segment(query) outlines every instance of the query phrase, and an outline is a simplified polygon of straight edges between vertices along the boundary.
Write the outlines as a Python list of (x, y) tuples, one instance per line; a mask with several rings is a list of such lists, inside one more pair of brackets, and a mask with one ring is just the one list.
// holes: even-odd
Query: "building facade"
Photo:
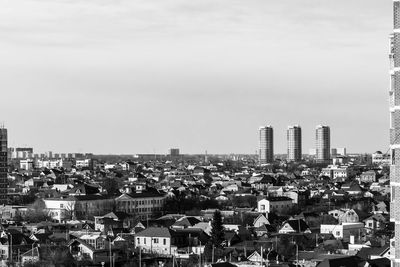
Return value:
[(396, 0), (393, 1), (394, 23), (394, 32), (391, 36), (390, 49), (390, 70), (391, 80), (389, 92), (390, 100), (390, 134), (391, 156), (390, 185), (391, 183), (391, 203), (390, 214), (391, 212), (390, 220), (395, 223), (395, 236), (391, 243), (391, 255), (393, 266), (400, 266), (400, 202), (400, 124), (400, 1)]
[(400, 0), (393, 0), (394, 31), (390, 39), (390, 52), (389, 56), (390, 62), (390, 71), (391, 79), (389, 92), (390, 114), (390, 139), (391, 161), (390, 174), (391, 196), (390, 220), (395, 223), (395, 235), (391, 242), (391, 254), (392, 266), (400, 266)]
[(273, 130), (272, 126), (267, 125), (269, 126), (264, 126), (259, 128), (259, 162), (260, 164), (264, 164), (273, 162), (274, 158), (273, 145)]
[(321, 163), (328, 162), (330, 159), (330, 127), (328, 126), (322, 125), (318, 125), (316, 128), (316, 161)]
[(158, 213), (162, 213), (166, 198), (166, 195), (156, 192), (150, 192), (143, 192), (125, 193), (115, 199), (116, 205), (116, 211), (124, 212), (128, 214), (135, 215), (139, 218), (143, 220), (150, 218), (152, 218), (154, 214)]
[(7, 131), (4, 127), (0, 127), (0, 204), (6, 204), (7, 202), (7, 196), (8, 180), (7, 176), (8, 170), (8, 152), (7, 143), (8, 138)]
[(302, 158), (302, 135), (301, 128), (298, 124), (294, 126), (289, 126), (287, 132), (287, 144), (288, 148), (287, 149), (287, 157), (288, 161), (300, 161)]

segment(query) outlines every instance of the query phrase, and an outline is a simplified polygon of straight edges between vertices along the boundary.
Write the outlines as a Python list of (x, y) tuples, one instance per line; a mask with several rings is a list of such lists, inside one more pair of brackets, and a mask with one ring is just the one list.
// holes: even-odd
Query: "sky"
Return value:
[(303, 153), (314, 147), (315, 125), (324, 124), (331, 126), (331, 147), (346, 147), (349, 152), (363, 152), (386, 151), (389, 145), (389, 118), (388, 95), (389, 82), (388, 37), (392, 29), (392, 1), (387, 0), (109, 0), (0, 0), (0, 120), (9, 131), (9, 147), (30, 146), (37, 152), (88, 152), (103, 154), (167, 153), (168, 148), (177, 147), (184, 153), (255, 153), (258, 146), (258, 127), (269, 124), (274, 127), (275, 153), (286, 153), (286, 130), (288, 125), (300, 124), (303, 132)]

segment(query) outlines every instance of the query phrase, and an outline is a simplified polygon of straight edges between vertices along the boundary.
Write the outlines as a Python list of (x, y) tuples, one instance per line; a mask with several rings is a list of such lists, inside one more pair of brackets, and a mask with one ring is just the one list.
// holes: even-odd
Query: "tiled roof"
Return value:
[(137, 237), (171, 237), (171, 234), (169, 229), (164, 227), (150, 227), (136, 234)]

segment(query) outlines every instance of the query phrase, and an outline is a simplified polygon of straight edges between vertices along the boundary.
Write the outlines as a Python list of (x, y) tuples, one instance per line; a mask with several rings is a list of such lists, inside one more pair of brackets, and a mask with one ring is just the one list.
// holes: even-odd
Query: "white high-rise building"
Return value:
[(389, 92), (390, 112), (390, 147), (391, 153), (390, 180), (391, 192), (390, 215), (390, 219), (395, 225), (394, 229), (395, 233), (394, 237), (390, 243), (391, 248), (390, 255), (392, 262), (392, 266), (396, 267), (400, 267), (400, 0), (393, 0), (394, 24), (394, 31), (390, 38), (390, 52), (389, 56), (390, 60), (390, 71), (391, 79)]
[(264, 164), (273, 162), (274, 158), (273, 145), (273, 130), (272, 126), (268, 125), (259, 128), (259, 162), (260, 164)]
[(317, 162), (328, 162), (330, 159), (330, 130), (329, 126), (322, 125), (318, 125), (316, 128), (316, 158)]
[(7, 194), (8, 180), (7, 176), (8, 170), (8, 147), (7, 149), (8, 141), (8, 136), (7, 129), (2, 126), (0, 126), (0, 204), (7, 204)]
[(294, 126), (289, 126), (287, 132), (287, 147), (288, 145), (287, 152), (287, 157), (288, 161), (300, 161), (302, 158), (302, 139), (301, 128), (298, 124)]

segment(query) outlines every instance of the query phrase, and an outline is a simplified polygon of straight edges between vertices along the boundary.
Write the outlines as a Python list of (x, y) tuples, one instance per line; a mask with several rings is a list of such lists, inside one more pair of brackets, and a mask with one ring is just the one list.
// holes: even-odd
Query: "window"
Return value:
[(155, 244), (158, 244), (159, 243), (159, 239), (158, 238), (154, 238), (154, 240), (153, 240)]
[(340, 236), (340, 231), (337, 231), (336, 234), (336, 236)]
[(60, 208), (64, 208), (64, 204), (60, 204)]
[(146, 238), (144, 238), (144, 243), (146, 246)]
[(140, 238), (137, 238), (137, 245), (140, 245)]
[(392, 149), (392, 165), (395, 165), (395, 149)]
[(163, 240), (163, 245), (166, 245), (167, 241), (165, 237)]
[(265, 205), (261, 205), (261, 209), (262, 211), (265, 210)]

